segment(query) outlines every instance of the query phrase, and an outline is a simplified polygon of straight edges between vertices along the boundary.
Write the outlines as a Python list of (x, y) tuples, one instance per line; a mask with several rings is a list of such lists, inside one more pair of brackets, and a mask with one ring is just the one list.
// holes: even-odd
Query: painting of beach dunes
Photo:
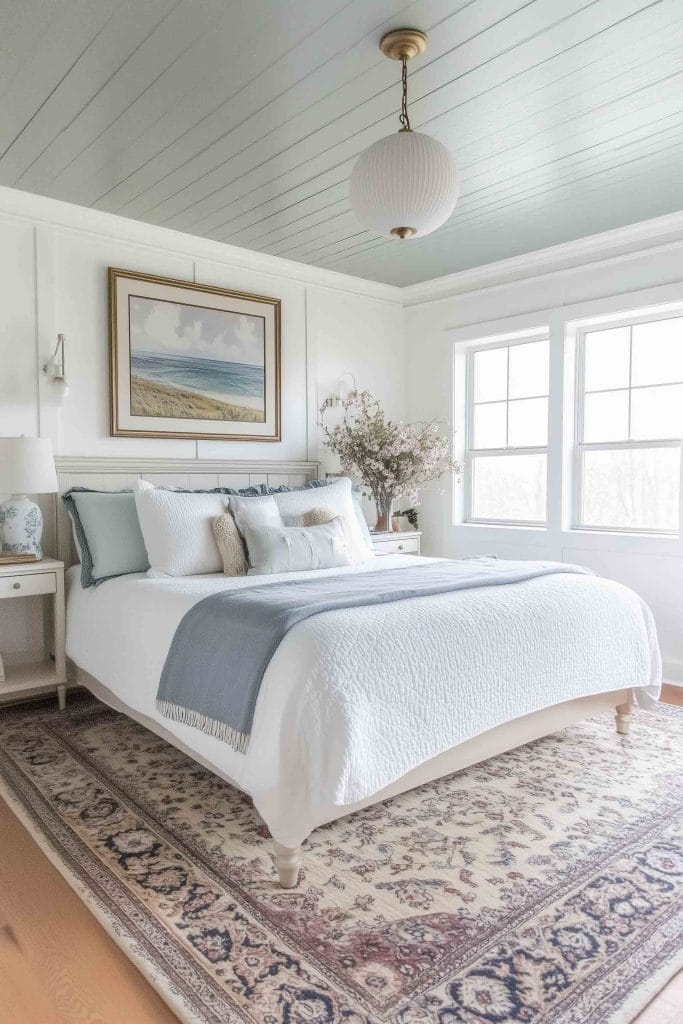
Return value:
[(190, 419), (212, 419), (243, 422), (265, 422), (265, 325), (262, 317), (129, 295), (131, 380), (130, 399), (131, 414), (138, 416)]
[(144, 436), (172, 438), (212, 438), (228, 440), (280, 440), (280, 303), (277, 299), (111, 268), (109, 272), (112, 436)]

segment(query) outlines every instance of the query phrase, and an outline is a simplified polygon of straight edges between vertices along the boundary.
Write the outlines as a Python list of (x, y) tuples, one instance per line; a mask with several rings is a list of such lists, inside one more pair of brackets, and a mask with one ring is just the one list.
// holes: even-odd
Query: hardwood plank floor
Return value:
[(32, 839), (4, 801), (0, 802), (0, 1024), (167, 1024), (178, 1024), (175, 1016), (108, 935)]
[[(0, 1024), (177, 1024), (177, 1019), (115, 944), (25, 830), (4, 801), (0, 801)], [(635, 1024), (676, 1024), (683, 1019), (683, 974), (678, 974), (638, 1017)], [(662, 701), (683, 707), (683, 688), (664, 686)]]

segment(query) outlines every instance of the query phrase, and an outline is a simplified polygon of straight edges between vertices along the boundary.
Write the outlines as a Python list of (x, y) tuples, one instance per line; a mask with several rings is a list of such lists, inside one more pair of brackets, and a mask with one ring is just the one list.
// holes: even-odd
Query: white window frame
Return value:
[[(643, 323), (655, 323), (670, 319), (681, 319), (683, 312), (679, 309), (655, 314), (646, 312), (611, 318), (606, 322), (602, 319), (595, 323), (582, 323), (576, 330), (575, 420), (573, 475), (572, 529), (578, 532), (631, 534), (637, 536), (679, 537), (679, 530), (648, 530), (643, 528), (620, 526), (599, 526), (583, 523), (583, 504), (584, 456), (587, 451), (618, 451), (661, 448), (676, 448), (681, 450), (683, 442), (681, 438), (593, 442), (583, 442), (585, 406), (585, 336), (589, 333), (627, 327), (632, 328)], [(626, 387), (601, 389), (590, 394), (628, 390), (628, 423), (630, 432), (632, 391), (645, 387), (660, 386), (675, 386), (683, 381), (669, 382), (663, 385), (632, 385), (633, 342), (631, 330), (629, 356), (629, 379)], [(683, 478), (679, 484), (683, 489)]]
[[(509, 337), (500, 336), (495, 339), (469, 345), (466, 354), (466, 374), (465, 401), (466, 417), (464, 463), (464, 524), (492, 526), (501, 526), (507, 528), (523, 527), (547, 530), (549, 517), (548, 506), (548, 485), (550, 410), (550, 334), (548, 330), (540, 332), (536, 330), (522, 336), (518, 332)], [(474, 430), (474, 356), (481, 351), (506, 348), (508, 352), (508, 362), (506, 380), (506, 398), (499, 401), (506, 401), (506, 440), (508, 435), (509, 403), (517, 399), (509, 399), (509, 349), (520, 345), (536, 343), (544, 341), (548, 344), (549, 358), (549, 372), (548, 387), (545, 394), (525, 396), (523, 399), (546, 398), (548, 405), (548, 440), (545, 446), (521, 446), (498, 448), (473, 448)], [(512, 456), (521, 454), (540, 454), (546, 457), (546, 514), (544, 520), (530, 520), (477, 517), (473, 515), (473, 463), (478, 456)]]

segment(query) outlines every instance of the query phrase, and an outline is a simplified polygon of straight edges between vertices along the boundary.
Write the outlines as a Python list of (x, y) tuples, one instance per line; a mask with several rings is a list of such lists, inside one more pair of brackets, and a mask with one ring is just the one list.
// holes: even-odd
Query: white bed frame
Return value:
[[(262, 483), (272, 486), (298, 486), (315, 477), (320, 469), (318, 463), (305, 461), (210, 461), (91, 458), (57, 458), (57, 466), (60, 494), (74, 486), (119, 490), (131, 487), (136, 479), (143, 478), (155, 484), (196, 489), (224, 486), (237, 488)], [(335, 817), (341, 817), (472, 765), (606, 711), (615, 712), (617, 733), (625, 735), (629, 733), (634, 697), (631, 688), (571, 700), (512, 720), (463, 743), (430, 760), (408, 773), (396, 782), (358, 803), (341, 807)], [(133, 718), (212, 771), (217, 770), (155, 721), (137, 713), (122, 703), (106, 686), (106, 681), (97, 680), (76, 666), (70, 665), (70, 683), (85, 687), (107, 703)], [(76, 561), (69, 518), (60, 500), (42, 502), (45, 521), (45, 549), (70, 566)], [(289, 849), (274, 841), (274, 857), (281, 887), (296, 887), (301, 863), (301, 846)], [(219, 773), (233, 786), (234, 781)]]

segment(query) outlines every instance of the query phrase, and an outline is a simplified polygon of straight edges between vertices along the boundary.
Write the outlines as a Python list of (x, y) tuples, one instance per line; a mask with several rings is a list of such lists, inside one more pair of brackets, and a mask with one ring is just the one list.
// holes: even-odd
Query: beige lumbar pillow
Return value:
[(326, 524), (330, 522), (338, 516), (337, 512), (329, 506), (320, 506), (309, 510), (297, 518), (297, 525), (304, 527), (309, 527)]
[(222, 560), (224, 574), (230, 576), (246, 576), (249, 566), (243, 540), (237, 528), (233, 516), (229, 511), (213, 519), (213, 532)]

